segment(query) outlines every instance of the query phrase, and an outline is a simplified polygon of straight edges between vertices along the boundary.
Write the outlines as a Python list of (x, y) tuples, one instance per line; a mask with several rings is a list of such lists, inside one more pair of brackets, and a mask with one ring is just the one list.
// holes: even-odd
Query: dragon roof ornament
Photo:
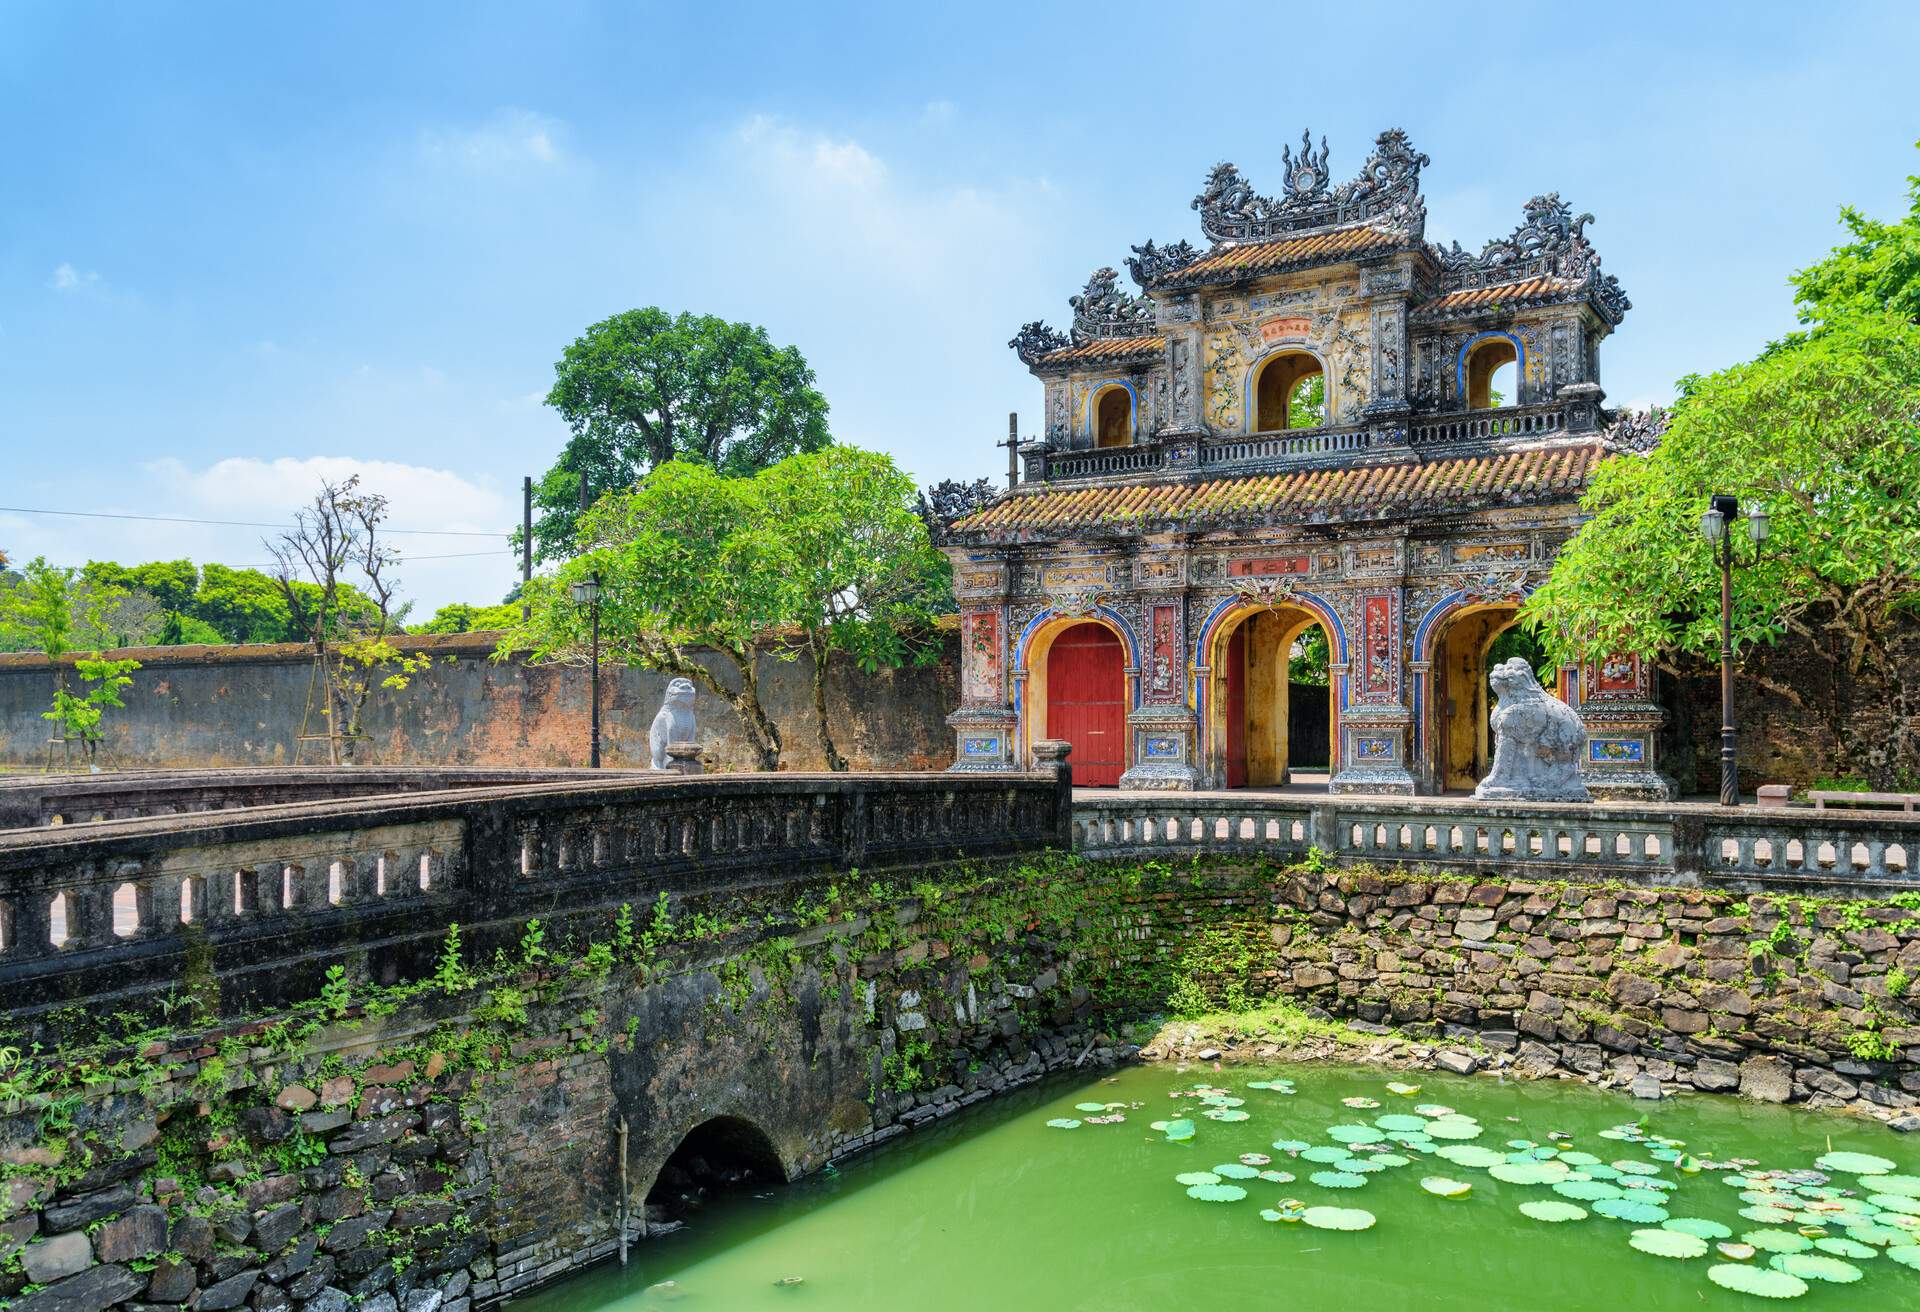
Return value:
[(1199, 211), (1202, 230), (1217, 246), (1267, 241), (1305, 232), (1370, 221), (1417, 238), (1424, 232), (1425, 208), (1419, 193), (1419, 170), (1431, 160), (1413, 148), (1404, 130), (1390, 129), (1380, 134), (1358, 177), (1332, 188), (1325, 137), (1316, 152), (1309, 133), (1303, 132), (1299, 158), (1288, 147), (1283, 150), (1285, 192), (1278, 199), (1258, 196), (1233, 163), (1217, 164), (1191, 207)]
[(1144, 245), (1131, 247), (1132, 256), (1125, 262), (1134, 281), (1143, 288), (1148, 288), (1161, 278), (1177, 272), (1197, 260), (1201, 253), (1185, 239), (1157, 247), (1154, 241), (1148, 240)]
[(1449, 249), (1431, 248), (1442, 269), (1443, 285), (1448, 290), (1510, 283), (1538, 277), (1555, 278), (1590, 289), (1597, 308), (1610, 322), (1618, 323), (1631, 306), (1616, 276), (1600, 272), (1601, 259), (1583, 233), (1586, 225), (1594, 220), (1589, 212), (1576, 216), (1555, 192), (1528, 200), (1523, 221), (1510, 236), (1489, 241), (1478, 255), (1470, 254), (1455, 241)]
[(1007, 343), (1025, 365), (1032, 366), (1048, 353), (1062, 349), (1070, 345), (1068, 338), (1042, 321), (1032, 321), (1023, 325), (1017, 334)]
[(1073, 342), (1150, 335), (1154, 329), (1155, 315), (1153, 303), (1146, 296), (1136, 296), (1119, 289), (1117, 272), (1112, 267), (1102, 267), (1092, 273), (1082, 291), (1068, 300), (1074, 311), (1072, 334)]
[(1661, 407), (1655, 406), (1643, 411), (1625, 409), (1611, 413), (1611, 421), (1601, 433), (1602, 443), (1609, 452), (1621, 454), (1646, 455), (1659, 445), (1671, 421), (1671, 414)]

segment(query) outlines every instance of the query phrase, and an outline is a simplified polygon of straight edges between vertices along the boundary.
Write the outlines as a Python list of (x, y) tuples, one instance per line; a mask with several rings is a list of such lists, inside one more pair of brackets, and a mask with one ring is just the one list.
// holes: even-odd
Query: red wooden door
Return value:
[(1248, 783), (1246, 732), (1246, 635), (1249, 623), (1242, 622), (1235, 630), (1229, 641), (1226, 658), (1224, 703), (1226, 787), (1243, 789)]
[(1066, 630), (1054, 642), (1047, 657), (1047, 737), (1072, 743), (1070, 762), (1075, 786), (1116, 786), (1125, 767), (1125, 689), (1123, 653), (1117, 636), (1100, 624), (1083, 622)]

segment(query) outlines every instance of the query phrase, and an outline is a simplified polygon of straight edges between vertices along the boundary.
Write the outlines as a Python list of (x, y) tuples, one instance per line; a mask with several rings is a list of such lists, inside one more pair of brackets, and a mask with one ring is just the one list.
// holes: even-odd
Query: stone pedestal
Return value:
[(1141, 707), (1131, 712), (1127, 718), (1133, 764), (1119, 777), (1119, 788), (1176, 791), (1192, 791), (1198, 786), (1197, 757), (1197, 723), (1193, 712), (1183, 705)]
[(701, 759), (701, 746), (695, 741), (676, 741), (667, 743), (666, 752), (668, 763), (665, 768), (668, 772), (683, 775), (698, 775), (705, 772)]
[(1014, 759), (1014, 744), (1017, 733), (1017, 716), (1011, 707), (963, 707), (948, 716), (946, 721), (956, 734), (954, 763), (947, 770), (957, 773), (979, 773), (1018, 770), (1024, 765)]
[(1342, 715), (1340, 726), (1340, 768), (1329, 784), (1330, 793), (1412, 795), (1418, 790), (1408, 767), (1412, 721), (1411, 712), (1403, 707), (1361, 707), (1349, 707)]
[(1581, 766), (1582, 780), (1596, 800), (1631, 801), (1668, 801), (1681, 795), (1676, 783), (1664, 773), (1659, 756), (1659, 734), (1667, 715), (1655, 700), (1656, 670), (1636, 657), (1614, 657), (1565, 672), (1574, 694), (1573, 701), (1589, 736)]

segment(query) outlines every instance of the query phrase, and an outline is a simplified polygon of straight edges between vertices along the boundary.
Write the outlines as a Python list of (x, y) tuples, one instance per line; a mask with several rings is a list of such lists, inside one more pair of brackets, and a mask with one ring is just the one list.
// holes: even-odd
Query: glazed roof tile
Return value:
[(1191, 482), (1165, 481), (1087, 486), (1028, 485), (952, 526), (956, 534), (985, 537), (1065, 536), (1079, 531), (1224, 521), (1299, 523), (1394, 518), (1422, 512), (1455, 511), (1576, 498), (1605, 452), (1598, 443), (1562, 444), (1435, 459), (1404, 457), (1390, 461)]
[(1098, 362), (1125, 359), (1138, 355), (1159, 354), (1165, 350), (1165, 338), (1161, 336), (1138, 336), (1134, 337), (1094, 339), (1046, 353), (1034, 363), (1041, 365)]
[(1167, 278), (1168, 285), (1183, 285), (1229, 276), (1256, 275), (1297, 266), (1328, 262), (1405, 246), (1405, 237), (1387, 230), (1364, 225), (1271, 241), (1248, 243), (1220, 248), (1177, 271)]
[(1537, 277), (1516, 282), (1492, 286), (1467, 288), (1447, 293), (1419, 307), (1417, 313), (1425, 315), (1449, 313), (1500, 304), (1512, 304), (1556, 298), (1578, 290), (1580, 283), (1550, 277)]

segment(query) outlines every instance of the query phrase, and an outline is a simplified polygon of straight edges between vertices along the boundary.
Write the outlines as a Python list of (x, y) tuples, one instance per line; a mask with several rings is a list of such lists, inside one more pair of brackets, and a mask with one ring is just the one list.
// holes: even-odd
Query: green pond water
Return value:
[[(1678, 1309), (1792, 1306), (1920, 1312), (1920, 1231), (1892, 1222), (1920, 1211), (1920, 1146), (1867, 1122), (1706, 1097), (1649, 1104), (1564, 1083), (1515, 1083), (1335, 1066), (1176, 1068), (1160, 1065), (1046, 1086), (982, 1106), (796, 1185), (722, 1199), (698, 1213), (686, 1230), (637, 1245), (626, 1271), (609, 1265), (523, 1301), (538, 1312), (650, 1312), (651, 1308), (921, 1312), (1040, 1309), (1047, 1312), (1436, 1309)], [(1298, 1201), (1314, 1221), (1371, 1225), (1357, 1232), (1262, 1218), (1285, 1198)], [(1830, 1152), (1870, 1156), (1828, 1158), (1827, 1183), (1762, 1174), (1806, 1170)], [(1465, 1197), (1438, 1197), (1421, 1186), (1427, 1176), (1470, 1184)], [(1247, 1193), (1232, 1201), (1201, 1201), (1176, 1176), (1198, 1172), (1200, 1193)], [(1720, 1287), (1708, 1272), (1787, 1295), (1782, 1299)], [(1193, 1138), (1176, 1142), (1152, 1122), (1190, 1119)], [(1293, 1182), (1240, 1177), (1245, 1153), (1256, 1170), (1292, 1172)], [(1759, 1251), (1742, 1261), (1715, 1251), (1748, 1235)], [(1196, 1083), (1243, 1101), (1237, 1108), (1204, 1101)], [(1523, 1204), (1543, 1215), (1587, 1214), (1555, 1223), (1522, 1213)], [(1410, 1096), (1388, 1090), (1395, 1078), (1420, 1085)], [(1275, 1141), (1313, 1145), (1296, 1158)], [(1639, 1243), (1692, 1257), (1637, 1252)], [(1630, 1178), (1678, 1187), (1627, 1187)]]

